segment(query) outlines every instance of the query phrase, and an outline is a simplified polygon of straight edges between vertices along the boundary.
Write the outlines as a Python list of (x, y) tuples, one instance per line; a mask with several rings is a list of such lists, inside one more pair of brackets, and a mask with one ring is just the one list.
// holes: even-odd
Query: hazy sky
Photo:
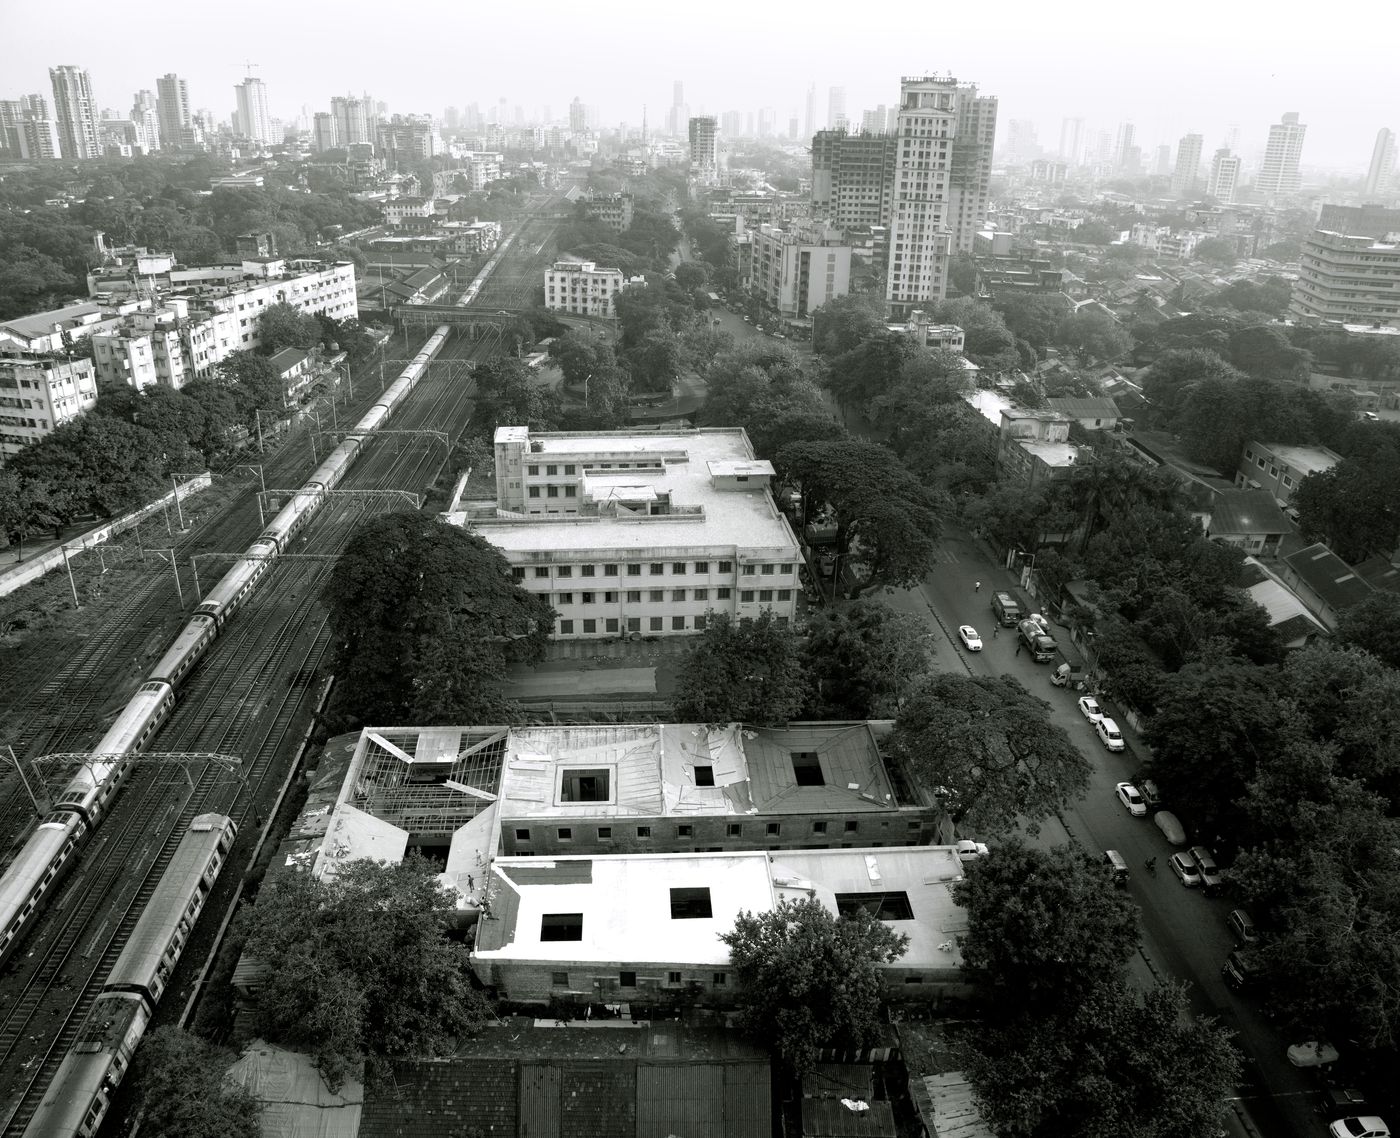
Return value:
[(781, 133), (794, 113), (802, 120), (807, 85), (816, 83), (819, 126), (825, 118), (828, 86), (845, 85), (848, 115), (896, 101), (900, 75), (949, 72), (1000, 97), (999, 138), (1012, 117), (1035, 121), (1042, 146), (1056, 149), (1063, 115), (1083, 116), (1090, 131), (1132, 121), (1145, 154), (1191, 130), (1204, 133), (1207, 155), (1237, 123), (1244, 155), (1262, 149), (1268, 125), (1294, 109), (1308, 126), (1303, 164), (1365, 168), (1379, 126), (1400, 129), (1400, 70), (1394, 63), (1400, 8), (1393, 0), (1355, 0), (1333, 21), (1314, 9), (1250, 0), (1183, 0), (1155, 5), (1087, 0), (953, 4), (914, 0), (838, 4), (828, 0), (709, 0), (703, 3), (552, 0), (425, 0), (404, 4), (277, 0), (122, 7), (90, 0), (64, 0), (58, 19), (52, 4), (0, 0), (0, 25), (11, 48), (0, 71), (0, 98), (49, 89), (48, 66), (69, 63), (88, 68), (99, 105), (129, 111), (133, 93), (171, 69), (188, 80), (192, 104), (228, 119), (247, 59), (266, 83), (274, 117), (327, 109), (332, 94), (368, 91), (395, 111), (441, 114), (446, 105), (487, 107), (499, 99), (565, 116), (573, 95), (599, 108), (604, 124), (639, 123), (644, 102), (653, 125), (662, 122), (679, 78), (693, 113), (773, 107)]

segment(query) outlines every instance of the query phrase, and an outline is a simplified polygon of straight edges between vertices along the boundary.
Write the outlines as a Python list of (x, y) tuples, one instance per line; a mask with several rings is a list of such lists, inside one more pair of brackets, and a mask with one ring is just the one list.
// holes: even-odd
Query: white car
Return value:
[(987, 845), (968, 839), (962, 839), (957, 842), (955, 848), (956, 854), (960, 861), (972, 861), (987, 855), (989, 851)]
[(1147, 807), (1136, 787), (1126, 782), (1121, 782), (1116, 785), (1116, 793), (1119, 800), (1133, 817), (1144, 817), (1147, 813)]
[(1104, 718), (1104, 712), (1102, 708), (1094, 697), (1085, 695), (1079, 698), (1077, 704), (1080, 711), (1091, 724), (1096, 724)]
[(1094, 723), (1095, 729), (1106, 749), (1112, 752), (1122, 752), (1125, 748), (1125, 741), (1115, 721), (1111, 718), (1104, 716)]
[(1361, 1116), (1340, 1119), (1331, 1123), (1329, 1127), (1329, 1134), (1336, 1138), (1391, 1138), (1392, 1132), (1383, 1119), (1377, 1116)]
[(975, 628), (969, 625), (963, 625), (958, 628), (959, 638), (969, 651), (982, 651), (983, 643)]

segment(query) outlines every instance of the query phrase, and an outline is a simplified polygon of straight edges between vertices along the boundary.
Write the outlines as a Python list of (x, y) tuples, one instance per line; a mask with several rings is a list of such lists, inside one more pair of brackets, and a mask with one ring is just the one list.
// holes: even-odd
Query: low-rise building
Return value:
[(615, 300), (626, 282), (623, 273), (616, 268), (598, 267), (595, 262), (578, 260), (562, 260), (554, 263), (545, 273), (545, 307), (550, 310), (599, 317), (612, 317), (616, 315)]
[(395, 197), (382, 202), (385, 221), (390, 227), (398, 227), (404, 224), (406, 219), (424, 219), (433, 217), (436, 212), (436, 199), (429, 197)]
[(1371, 594), (1373, 587), (1342, 559), (1320, 542), (1280, 559), (1277, 568), (1278, 575), (1303, 601), (1311, 612), (1331, 631), (1335, 631), (1342, 613)]
[(1120, 417), (1119, 409), (1112, 398), (1105, 396), (1086, 397), (1059, 397), (1046, 399), (1046, 404), (1049, 409), (1061, 414), (1078, 423), (1080, 427), (1086, 430), (1112, 431), (1117, 429)]
[(849, 292), (852, 249), (840, 230), (820, 223), (794, 223), (785, 228), (764, 224), (753, 232), (747, 287), (750, 293), (785, 320), (805, 319), (817, 308)]
[(1294, 532), (1294, 528), (1269, 491), (1255, 489), (1232, 489), (1218, 492), (1211, 499), (1205, 521), (1205, 532), (1209, 538), (1244, 550), (1250, 554), (1265, 557), (1276, 557), (1284, 539)]
[(952, 887), (963, 875), (963, 865), (952, 846), (900, 848), (619, 855), (611, 857), (498, 858), (491, 864), (483, 917), (478, 925), (471, 963), (479, 979), (508, 1001), (546, 1005), (558, 998), (729, 1006), (738, 988), (723, 935), (733, 929), (739, 913), (768, 913), (783, 902), (816, 899), (834, 915), (863, 909), (910, 938), (900, 959), (877, 967), (890, 995), (931, 998), (968, 992), (957, 935), (966, 930), (966, 913), (953, 901)]
[(950, 351), (961, 355), (965, 348), (965, 334), (963, 329), (958, 325), (934, 323), (927, 312), (915, 309), (906, 322), (886, 325), (889, 330), (902, 333), (915, 339), (921, 346), (929, 349)]
[(283, 387), (283, 405), (289, 407), (298, 402), (316, 377), (312, 356), (305, 351), (289, 346), (280, 350), (269, 357), (269, 361), (277, 371)]
[(1054, 411), (1010, 408), (1001, 411), (1000, 434), (997, 453), (997, 467), (999, 476), (1030, 489), (1051, 479), (1067, 475), (1078, 459), (1079, 447), (1069, 442), (1069, 417)]
[(7, 459), (93, 407), (97, 399), (97, 384), (92, 362), (85, 358), (46, 358), (29, 355), (0, 355), (0, 454)]
[(635, 208), (634, 198), (631, 194), (621, 192), (613, 194), (590, 194), (585, 198), (587, 215), (590, 219), (598, 222), (614, 232), (621, 233), (631, 226)]
[(596, 434), (532, 433), (527, 427), (498, 427), (495, 436), (496, 501), (490, 511), (448, 513), (445, 520), (470, 528), (502, 551), (521, 586), (546, 595), (558, 614), (554, 635), (561, 638), (687, 634), (703, 629), (712, 612), (740, 619), (769, 611), (785, 622), (795, 617), (800, 553), (796, 536), (771, 497), (772, 464), (756, 459), (743, 429), (706, 429), (662, 434), (646, 431), (619, 431)]
[(1267, 490), (1280, 505), (1287, 506), (1302, 480), (1311, 474), (1326, 471), (1342, 461), (1342, 456), (1325, 446), (1266, 443), (1252, 440), (1246, 445), (1235, 481), (1242, 488)]

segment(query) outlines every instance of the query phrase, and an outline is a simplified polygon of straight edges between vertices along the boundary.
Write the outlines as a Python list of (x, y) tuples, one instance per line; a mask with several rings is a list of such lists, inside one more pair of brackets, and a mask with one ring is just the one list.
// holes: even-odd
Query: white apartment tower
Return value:
[(1216, 151), (1212, 160), (1207, 189), (1207, 194), (1223, 205), (1233, 204), (1238, 190), (1241, 170), (1241, 159), (1237, 156), (1232, 155), (1228, 148), (1221, 148)]
[(168, 73), (157, 80), (157, 98), (160, 144), (162, 149), (174, 149), (192, 144), (192, 117), (186, 81), (173, 73)]
[(1300, 123), (1297, 111), (1283, 114), (1281, 123), (1271, 125), (1264, 159), (1255, 183), (1255, 188), (1266, 197), (1296, 194), (1300, 187), (1299, 165), (1307, 125)]
[(1189, 197), (1193, 194), (1197, 185), (1203, 146), (1203, 136), (1198, 133), (1190, 133), (1181, 138), (1178, 145), (1177, 156), (1171, 184), (1171, 192), (1174, 197), (1179, 198)]
[(1395, 167), (1396, 145), (1396, 135), (1388, 128), (1383, 127), (1378, 132), (1366, 179), (1364, 192), (1369, 195), (1384, 192), (1390, 189)]
[(321, 153), (335, 149), (337, 144), (336, 123), (334, 117), (328, 112), (316, 112), (313, 118), (313, 147), (316, 153)]
[(55, 100), (55, 118), (57, 123), (61, 154), (64, 159), (87, 159), (100, 157), (102, 153), (98, 138), (98, 114), (93, 97), (88, 73), (84, 69), (69, 65), (50, 68), (51, 82)]
[(369, 117), (366, 105), (366, 101), (352, 96), (331, 98), (331, 113), (334, 119), (336, 143), (339, 147), (344, 148), (354, 144), (372, 142), (368, 122)]
[[(988, 209), (990, 176), (996, 132), (998, 101), (996, 97), (978, 95), (976, 85), (964, 85), (957, 88), (957, 124), (951, 150), (952, 160), (949, 174), (948, 215), (953, 252), (972, 254), (976, 232), (985, 224)], [(1033, 130), (1027, 145), (1034, 147)]]
[(932, 77), (904, 77), (897, 121), (894, 190), (889, 233), (889, 263), (885, 296), (891, 320), (905, 320), (911, 313), (941, 301), (946, 294), (947, 268), (953, 239), (949, 216), (950, 169), (958, 122), (958, 86), (955, 79)]
[(260, 143), (271, 144), (280, 141), (274, 134), (268, 107), (266, 87), (262, 80), (249, 76), (242, 83), (235, 86), (240, 130), (245, 137)]
[(718, 168), (718, 136), (717, 121), (712, 115), (689, 118), (690, 166), (692, 171), (714, 173)]
[(844, 129), (848, 124), (848, 120), (846, 108), (846, 90), (844, 86), (831, 86), (829, 90), (827, 125), (827, 129)]

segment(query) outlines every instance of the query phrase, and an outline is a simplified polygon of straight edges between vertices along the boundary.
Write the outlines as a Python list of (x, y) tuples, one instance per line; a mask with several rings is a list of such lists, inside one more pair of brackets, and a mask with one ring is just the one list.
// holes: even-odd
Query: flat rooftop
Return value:
[[(497, 857), (473, 955), (483, 962), (518, 960), (611, 964), (645, 962), (721, 967), (729, 963), (731, 953), (719, 936), (732, 930), (740, 911), (767, 913), (783, 901), (815, 897), (834, 914), (840, 907), (858, 903), (877, 913), (890, 913), (889, 926), (910, 936), (909, 949), (893, 967), (955, 970), (962, 963), (955, 937), (966, 929), (966, 914), (952, 901), (951, 886), (962, 877), (962, 865), (951, 846), (904, 848), (543, 858)], [(554, 917), (567, 914), (582, 921), (578, 938), (557, 939)]]
[[(755, 460), (745, 431), (734, 429), (705, 429), (675, 433), (623, 432), (600, 434), (528, 434), (530, 463), (638, 462), (656, 458), (641, 469), (588, 471), (583, 477), (580, 501), (625, 500), (628, 492), (637, 496), (632, 500), (649, 500), (669, 496), (671, 514), (614, 514), (476, 518), (460, 512), (443, 515), (449, 523), (469, 527), (506, 553), (618, 550), (622, 553), (652, 549), (711, 547), (773, 551), (774, 557), (796, 558), (799, 543), (768, 492), (766, 473)], [(734, 464), (750, 464), (751, 488), (718, 486), (711, 478), (735, 478)]]
[(1326, 447), (1277, 444), (1265, 442), (1257, 445), (1262, 446), (1284, 463), (1305, 474), (1329, 470), (1342, 460), (1340, 455)]

